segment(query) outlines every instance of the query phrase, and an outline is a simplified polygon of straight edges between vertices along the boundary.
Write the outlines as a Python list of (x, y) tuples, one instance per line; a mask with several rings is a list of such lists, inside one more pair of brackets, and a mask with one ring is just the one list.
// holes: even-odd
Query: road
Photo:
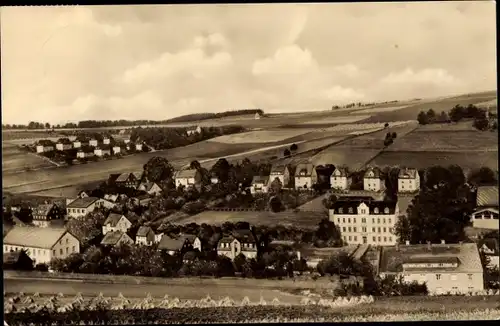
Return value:
[(129, 298), (144, 298), (149, 293), (155, 298), (163, 298), (167, 293), (171, 298), (176, 297), (180, 299), (191, 299), (189, 300), (201, 299), (209, 295), (214, 299), (220, 299), (227, 296), (234, 300), (241, 300), (246, 296), (252, 301), (259, 301), (261, 296), (267, 301), (277, 298), (282, 302), (291, 303), (299, 303), (303, 296), (293, 295), (272, 289), (236, 283), (232, 284), (202, 284), (204, 286), (184, 284), (113, 284), (91, 283), (84, 282), (80, 280), (51, 280), (29, 279), (4, 279), (4, 291), (7, 293), (16, 293), (23, 292), (28, 295), (38, 292), (41, 295), (56, 295), (61, 292), (65, 297), (74, 296), (79, 292), (84, 296), (92, 297), (98, 295), (101, 291), (105, 297), (116, 297), (120, 293)]

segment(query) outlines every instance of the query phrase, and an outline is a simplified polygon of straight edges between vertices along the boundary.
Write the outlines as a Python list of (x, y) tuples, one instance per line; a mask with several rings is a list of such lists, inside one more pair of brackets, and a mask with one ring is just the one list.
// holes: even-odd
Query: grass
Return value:
[(461, 121), (457, 123), (451, 123), (447, 124), (447, 123), (442, 124), (440, 123), (424, 125), (419, 125), (417, 130), (420, 131), (472, 131), (476, 131), (478, 130), (473, 127), (473, 121), (471, 120), (467, 120), (465, 121)]
[(55, 165), (35, 154), (23, 151), (15, 146), (14, 145), (10, 146), (7, 145), (2, 148), (2, 174), (11, 173), (17, 173), (33, 169), (40, 169), (50, 167), (54, 167)]
[(351, 114), (371, 114), (385, 112), (391, 112), (399, 110), (407, 107), (409, 105), (401, 105), (403, 106), (384, 107), (377, 107), (359, 110), (360, 111), (351, 112)]
[(370, 115), (351, 116), (346, 116), (330, 117), (326, 117), (316, 120), (314, 120), (304, 121), (304, 124), (321, 124), (319, 125), (328, 124), (338, 124), (353, 123), (366, 119), (370, 117)]
[(45, 131), (32, 131), (10, 130), (2, 130), (2, 141), (7, 141), (27, 139), (33, 140), (34, 139), (40, 139), (55, 138), (55, 137), (59, 138), (64, 136), (56, 132), (52, 133)]
[(222, 136), (211, 139), (210, 142), (216, 142), (229, 144), (242, 143), (259, 143), (278, 142), (286, 140), (290, 138), (295, 137), (314, 131), (314, 129), (276, 129), (274, 130), (265, 130), (253, 131), (229, 135)]

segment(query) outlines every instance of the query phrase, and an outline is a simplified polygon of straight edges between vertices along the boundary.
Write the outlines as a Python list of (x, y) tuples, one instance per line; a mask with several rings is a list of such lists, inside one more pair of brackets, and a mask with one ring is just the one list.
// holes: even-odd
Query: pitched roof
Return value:
[(110, 224), (114, 228), (122, 217), (126, 217), (123, 215), (114, 213), (110, 213), (104, 223), (104, 225)]
[(332, 176), (347, 177), (348, 177), (348, 173), (347, 169), (342, 167), (338, 167), (333, 171)]
[(145, 191), (150, 191), (156, 184), (159, 187), (155, 182), (143, 182), (141, 185), (144, 187)]
[(112, 202), (116, 202), (119, 196), (116, 194), (105, 194), (104, 197), (104, 199)]
[(100, 199), (96, 197), (86, 197), (84, 198), (79, 198), (73, 201), (69, 204), (68, 203), (67, 208), (87, 208), (98, 200)]
[(126, 182), (129, 178), (130, 174), (128, 173), (123, 173), (119, 175), (115, 180), (115, 182)]
[(252, 180), (252, 184), (267, 184), (269, 181), (269, 176), (253, 176)]
[(188, 240), (190, 244), (193, 244), (195, 240), (197, 237), (196, 235), (190, 234), (184, 234), (180, 236)]
[[(295, 173), (295, 176), (311, 176), (313, 172), (314, 168), (313, 164), (307, 163), (301, 163), (297, 165)], [(306, 174), (301, 174), (301, 173), (305, 173)]]
[(35, 216), (42, 216), (47, 217), (51, 210), (53, 206), (54, 208), (54, 204), (41, 204), (39, 205), (33, 209), (32, 215)]
[[(376, 201), (368, 199), (361, 200), (339, 200), (333, 204), (332, 208), (336, 214), (351, 214), (358, 215), (357, 208), (363, 203), (368, 206), (370, 214), (380, 214), (378, 215), (387, 214), (395, 214), (396, 202), (394, 201)], [(386, 209), (388, 209), (388, 213), (386, 213)], [(378, 209), (378, 213), (374, 212)], [(339, 211), (342, 210), (342, 212)]]
[(39, 248), (46, 249), (51, 249), (56, 243), (67, 231), (66, 229), (62, 228), (54, 228), (48, 227), (44, 228), (32, 227), (19, 227), (15, 226), (8, 232), (4, 238), (4, 244), (14, 245)]
[(498, 207), (499, 205), (499, 190), (498, 186), (480, 186), (477, 190), (477, 197), (476, 206), (479, 207)]
[(417, 169), (411, 168), (403, 168), (399, 170), (398, 177), (399, 178), (413, 179), (417, 178), (418, 174), (418, 173)]
[[(366, 171), (364, 175), (364, 178), (377, 178), (381, 178), (381, 170), (377, 167), (369, 167)], [(373, 172), (373, 176), (371, 177), (369, 175), (370, 172)]]
[(101, 242), (102, 245), (116, 245), (123, 236), (128, 237), (131, 240), (129, 236), (126, 234), (122, 232), (117, 230), (118, 231), (113, 231), (106, 233)]
[(149, 234), (147, 233), (153, 232), (153, 230), (148, 226), (141, 226), (138, 230), (136, 236), (145, 237)]
[(176, 172), (175, 174), (175, 178), (195, 178), (196, 175), (198, 171), (195, 169), (188, 169), (186, 170), (181, 170)]
[[(430, 252), (427, 245), (400, 245), (398, 250), (393, 246), (382, 248), (380, 262), (380, 273), (395, 273), (402, 272), (403, 268), (402, 264), (407, 261), (414, 259), (425, 260), (432, 260), (432, 262), (449, 262), (450, 258), (458, 260), (458, 267), (454, 268), (441, 268), (442, 270), (460, 272), (464, 273), (471, 272), (482, 272), (482, 266), (477, 245), (474, 243), (466, 243), (462, 244), (432, 244)], [(419, 270), (430, 270), (435, 271), (440, 270), (433, 267), (420, 267)], [(414, 267), (412, 270), (416, 270)]]
[(142, 179), (144, 173), (142, 172), (132, 172), (131, 175), (135, 177), (135, 178), (139, 180)]
[(22, 251), (12, 251), (14, 252), (9, 252), (3, 253), (3, 264), (14, 264), (18, 262), (22, 254), (23, 255), (31, 260), (31, 258), (26, 254)]
[(173, 251), (181, 250), (184, 245), (185, 241), (188, 240), (184, 237), (181, 237), (173, 238), (167, 235), (163, 235), (163, 236), (160, 241), (157, 249)]
[(499, 254), (499, 243), (498, 239), (494, 238), (485, 238), (478, 241), (478, 246), (480, 249), (484, 246), (485, 246), (494, 253), (493, 254), (493, 255), (498, 256)]
[(288, 168), (288, 166), (286, 165), (273, 165), (271, 169), (270, 174), (278, 174), (280, 175), (285, 173), (286, 168)]
[(254, 237), (252, 232), (249, 230), (234, 230), (231, 235), (239, 241), (245, 243), (255, 243), (256, 241)]

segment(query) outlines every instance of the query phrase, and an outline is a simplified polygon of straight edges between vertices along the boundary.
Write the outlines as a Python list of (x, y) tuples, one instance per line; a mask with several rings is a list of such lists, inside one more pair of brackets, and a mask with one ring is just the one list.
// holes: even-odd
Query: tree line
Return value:
[(442, 111), (439, 115), (432, 109), (430, 109), (426, 112), (424, 111), (420, 111), (417, 117), (418, 122), (422, 125), (440, 123), (458, 122), (467, 119), (473, 119), (473, 125), (476, 129), (484, 131), (490, 128), (493, 130), (497, 130), (497, 123), (495, 120), (491, 125), (487, 115), (487, 110), (483, 109), (471, 104), (464, 106), (458, 104), (452, 108), (449, 112)]

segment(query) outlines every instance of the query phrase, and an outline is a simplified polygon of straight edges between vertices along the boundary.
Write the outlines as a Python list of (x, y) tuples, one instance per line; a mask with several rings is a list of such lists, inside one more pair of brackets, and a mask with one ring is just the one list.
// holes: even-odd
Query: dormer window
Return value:
[(387, 206), (384, 210), (385, 215), (386, 214), (389, 214), (389, 209)]
[(377, 208), (378, 207), (374, 208), (374, 213), (377, 214), (379, 213), (379, 209)]
[(352, 214), (353, 213), (353, 209), (354, 208), (350, 207), (349, 206), (348, 213)]
[(343, 208), (339, 208), (338, 211), (341, 215), (343, 212)]

